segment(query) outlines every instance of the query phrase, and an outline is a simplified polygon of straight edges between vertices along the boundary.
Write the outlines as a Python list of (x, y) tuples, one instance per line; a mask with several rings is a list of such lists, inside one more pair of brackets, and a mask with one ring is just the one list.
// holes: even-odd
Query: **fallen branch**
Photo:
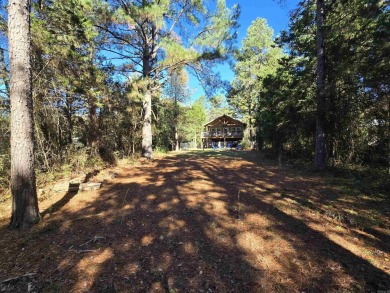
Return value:
[(96, 215), (86, 215), (88, 216), (84, 216), (74, 219), (74, 221), (78, 221), (90, 218), (94, 217)]
[(81, 253), (95, 252), (99, 250), (100, 249), (95, 249), (97, 250), (79, 250), (76, 252)]
[(83, 244), (79, 245), (81, 246), (79, 247), (84, 246), (92, 242), (94, 243), (98, 240), (100, 239), (104, 239), (106, 237), (99, 236), (95, 236), (94, 238), (88, 241)]
[(35, 275), (38, 273), (29, 273), (19, 276), (7, 279), (6, 280), (0, 281), (0, 284), (11, 283), (9, 282), (15, 281), (21, 279), (25, 277), (30, 277)]

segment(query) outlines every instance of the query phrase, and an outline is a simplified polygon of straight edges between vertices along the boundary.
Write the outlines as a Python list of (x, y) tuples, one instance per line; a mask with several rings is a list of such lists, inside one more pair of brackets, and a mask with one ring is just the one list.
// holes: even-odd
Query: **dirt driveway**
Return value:
[[(389, 212), (379, 199), (377, 205), (364, 205), (364, 197), (356, 203), (348, 200), (350, 196), (344, 187), (331, 182), (325, 177), (278, 167), (257, 153), (232, 151), (220, 152), (205, 151), (171, 154), (166, 157), (134, 166), (129, 165), (115, 170), (120, 174), (97, 191), (70, 193), (48, 199), (40, 204), (45, 220), (25, 234), (5, 229), (5, 220), (0, 229), (0, 280), (17, 277), (0, 285), (0, 292), (14, 292), (18, 287), (23, 293), (29, 285), (32, 292), (112, 292), (361, 292), (390, 289), (390, 252), (389, 219), (385, 216), (378, 222), (374, 215)], [(367, 223), (365, 214), (370, 215), (372, 222)]]

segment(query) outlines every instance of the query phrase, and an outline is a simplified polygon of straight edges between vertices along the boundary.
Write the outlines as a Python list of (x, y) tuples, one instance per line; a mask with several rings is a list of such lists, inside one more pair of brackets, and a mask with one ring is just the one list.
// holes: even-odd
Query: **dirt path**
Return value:
[(4, 220), (0, 229), (0, 280), (30, 273), (35, 274), (0, 285), (0, 292), (14, 292), (18, 286), (23, 293), (28, 286), (42, 292), (326, 292), (332, 291), (361, 292), (376, 290), (390, 290), (390, 247), (389, 220), (386, 215), (379, 221), (374, 215), (388, 213), (387, 209), (379, 199), (376, 205), (366, 205), (364, 198), (351, 204), (348, 192), (325, 178), (279, 168), (253, 152), (190, 152), (173, 155), (137, 166), (117, 168), (119, 175), (98, 191), (66, 194), (41, 203), (44, 221), (25, 234), (6, 230)]

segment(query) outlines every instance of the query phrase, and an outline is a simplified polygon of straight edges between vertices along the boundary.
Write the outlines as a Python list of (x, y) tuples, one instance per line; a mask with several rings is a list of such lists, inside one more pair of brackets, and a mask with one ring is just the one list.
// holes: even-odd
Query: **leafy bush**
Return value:
[(241, 146), (243, 150), (248, 149), (252, 148), (251, 147), (251, 144), (248, 138), (244, 138), (241, 143)]
[(168, 151), (169, 150), (165, 147), (161, 146), (157, 146), (156, 148), (155, 146), (154, 153), (155, 155), (164, 154), (166, 154)]

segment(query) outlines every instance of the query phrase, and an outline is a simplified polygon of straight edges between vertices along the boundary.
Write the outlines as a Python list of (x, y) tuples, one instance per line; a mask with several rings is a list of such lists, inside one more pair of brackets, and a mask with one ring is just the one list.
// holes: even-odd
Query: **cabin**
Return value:
[(244, 123), (238, 120), (226, 115), (222, 115), (204, 125), (204, 130), (201, 134), (203, 148), (205, 148), (217, 146), (221, 148), (230, 146), (231, 147), (236, 147), (242, 140), (244, 136), (244, 131), (246, 127), (246, 123)]

